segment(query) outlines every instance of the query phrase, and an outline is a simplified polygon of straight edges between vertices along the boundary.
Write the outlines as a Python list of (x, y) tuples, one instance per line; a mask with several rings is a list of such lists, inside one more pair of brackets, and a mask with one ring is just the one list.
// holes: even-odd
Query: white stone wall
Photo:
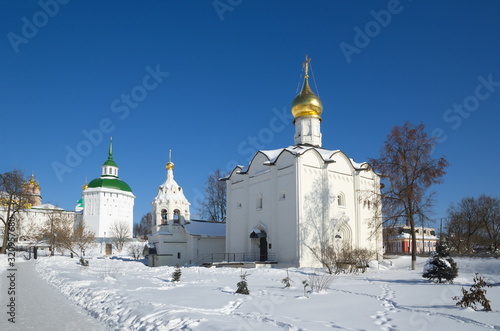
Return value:
[[(34, 209), (26, 209), (16, 214), (15, 218), (16, 222), (15, 226), (16, 228), (16, 235), (18, 240), (29, 240), (33, 239), (39, 229), (46, 226), (51, 216), (55, 211), (51, 209)], [(73, 223), (77, 220), (78, 214), (72, 211), (61, 211), (61, 215), (73, 221)], [(0, 217), (5, 218), (7, 214), (7, 211), (5, 207), (0, 207)], [(3, 237), (4, 227), (2, 222), (0, 222), (0, 237)]]

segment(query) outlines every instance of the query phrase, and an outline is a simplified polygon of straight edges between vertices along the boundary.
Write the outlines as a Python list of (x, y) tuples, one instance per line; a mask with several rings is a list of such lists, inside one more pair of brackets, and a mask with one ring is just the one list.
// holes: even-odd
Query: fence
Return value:
[[(249, 253), (217, 253), (203, 254), (194, 259), (191, 264), (196, 265), (200, 265), (209, 263), (226, 262), (256, 262), (261, 261), (260, 254), (261, 253), (251, 252)], [(268, 253), (266, 261), (261, 262), (276, 262), (276, 253)]]

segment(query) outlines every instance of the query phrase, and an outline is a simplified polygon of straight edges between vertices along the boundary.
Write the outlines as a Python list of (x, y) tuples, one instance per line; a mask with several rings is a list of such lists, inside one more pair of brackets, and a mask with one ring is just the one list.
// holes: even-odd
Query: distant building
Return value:
[(308, 71), (309, 59), (304, 64), (305, 76), (302, 90), (293, 101), (291, 109), (295, 126), (294, 145), (276, 150), (261, 150), (256, 153), (247, 167), (238, 166), (224, 179), (227, 184), (226, 254), (244, 254), (252, 257), (257, 261), (273, 261), (282, 266), (311, 267), (321, 267), (321, 264), (311, 251), (321, 249), (320, 245), (331, 246), (338, 250), (343, 247), (366, 248), (378, 253), (379, 259), (382, 255), (382, 231), (374, 232), (380, 222), (380, 204), (376, 204), (364, 198), (363, 192), (377, 192), (379, 185), (379, 177), (368, 163), (357, 163), (340, 150), (327, 150), (322, 147), (321, 118), (323, 107), (320, 99), (311, 89), (308, 82)]
[(114, 224), (120, 223), (129, 228), (130, 238), (132, 238), (133, 232), (133, 210), (135, 197), (129, 185), (125, 182), (119, 179), (118, 174), (119, 168), (113, 159), (112, 141), (110, 139), (108, 158), (101, 167), (103, 172), (100, 177), (94, 179), (83, 187), (82, 199), (78, 201), (75, 210), (83, 213), (83, 219), (87, 227), (95, 233), (96, 238), (108, 238), (113, 236), (111, 228)]
[(190, 204), (184, 195), (182, 188), (173, 178), (174, 164), (170, 161), (166, 164), (167, 176), (166, 181), (159, 186), (157, 194), (152, 203), (152, 214), (153, 218), (152, 233), (148, 239), (149, 252), (148, 259), (148, 265), (152, 267), (166, 265), (170, 266), (190, 264), (198, 262), (198, 258), (212, 254), (224, 254), (225, 244), (225, 223), (219, 223), (194, 220), (190, 220)]
[[(410, 226), (401, 226), (397, 227), (384, 227), (384, 237), (385, 253), (395, 253), (406, 254), (411, 253), (411, 246), (412, 242), (411, 235), (411, 230)], [(439, 239), (437, 236), (434, 228), (417, 227), (415, 228), (416, 238), (416, 254), (423, 254), (433, 252)]]
[[(39, 183), (35, 178), (33, 173), (28, 181), (24, 183), (23, 188), (24, 194), (28, 196), (29, 203), (15, 215), (16, 224), (15, 225), (15, 240), (18, 242), (24, 242), (29, 245), (36, 242), (37, 232), (40, 228), (46, 226), (50, 218), (56, 215), (58, 218), (63, 217), (74, 222), (77, 220), (77, 214), (73, 211), (67, 211), (54, 205), (46, 203), (42, 203), (41, 188)], [(6, 192), (0, 192), (0, 217), (5, 218), (7, 214), (7, 205), (5, 200)], [(4, 232), (3, 223), (0, 223), (0, 238), (3, 239)]]
[(37, 206), (42, 204), (42, 200), (41, 191), (39, 183), (35, 180), (34, 175), (35, 174), (32, 174), (30, 180), (25, 183), (24, 188), (23, 188), (25, 192), (29, 197), (30, 202), (32, 206)]

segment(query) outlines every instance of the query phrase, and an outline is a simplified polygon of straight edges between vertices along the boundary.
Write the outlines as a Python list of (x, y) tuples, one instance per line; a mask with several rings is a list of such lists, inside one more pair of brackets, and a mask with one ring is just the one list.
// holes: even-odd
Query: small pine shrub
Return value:
[(439, 242), (436, 247), (436, 250), (428, 260), (424, 267), (424, 274), (421, 276), (430, 280), (437, 280), (438, 283), (444, 283), (446, 282), (453, 283), (453, 279), (458, 276), (458, 269), (457, 265), (451, 256), (449, 248), (445, 242)]
[(462, 298), (456, 296), (451, 299), (455, 300), (459, 300), (456, 304), (457, 306), (466, 307), (470, 307), (477, 311), (477, 304), (481, 304), (485, 311), (491, 311), (490, 301), (485, 296), (487, 291), (483, 287), (491, 287), (491, 284), (487, 284), (483, 277), (476, 273), (474, 279), (474, 285), (471, 286), (470, 292), (466, 290), (462, 287), (461, 290), (463, 295)]
[(179, 266), (177, 264), (174, 271), (172, 274), (172, 282), (176, 282), (180, 281), (181, 275), (182, 273)]
[(307, 287), (309, 287), (309, 284), (307, 280), (303, 280), (302, 282), (304, 289), (304, 296), (307, 297)]
[(242, 271), (240, 275), (241, 281), (237, 283), (237, 288), (236, 293), (240, 294), (249, 295), (250, 293), (246, 279), (247, 273), (245, 272), (244, 274)]
[(284, 284), (285, 289), (286, 288), (290, 288), (291, 286), (291, 282), (293, 282), (293, 281), (289, 276), (288, 269), (285, 271), (287, 272), (287, 276), (280, 281)]
[(79, 261), (82, 266), (89, 266), (89, 264), (88, 260), (87, 260), (82, 257), (81, 257)]

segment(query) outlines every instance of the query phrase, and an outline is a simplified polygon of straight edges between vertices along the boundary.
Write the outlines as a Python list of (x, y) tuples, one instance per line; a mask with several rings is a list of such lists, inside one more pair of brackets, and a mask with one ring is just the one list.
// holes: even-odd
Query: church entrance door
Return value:
[(260, 261), (267, 261), (268, 259), (267, 241), (267, 238), (265, 237), (261, 237), (260, 240)]

